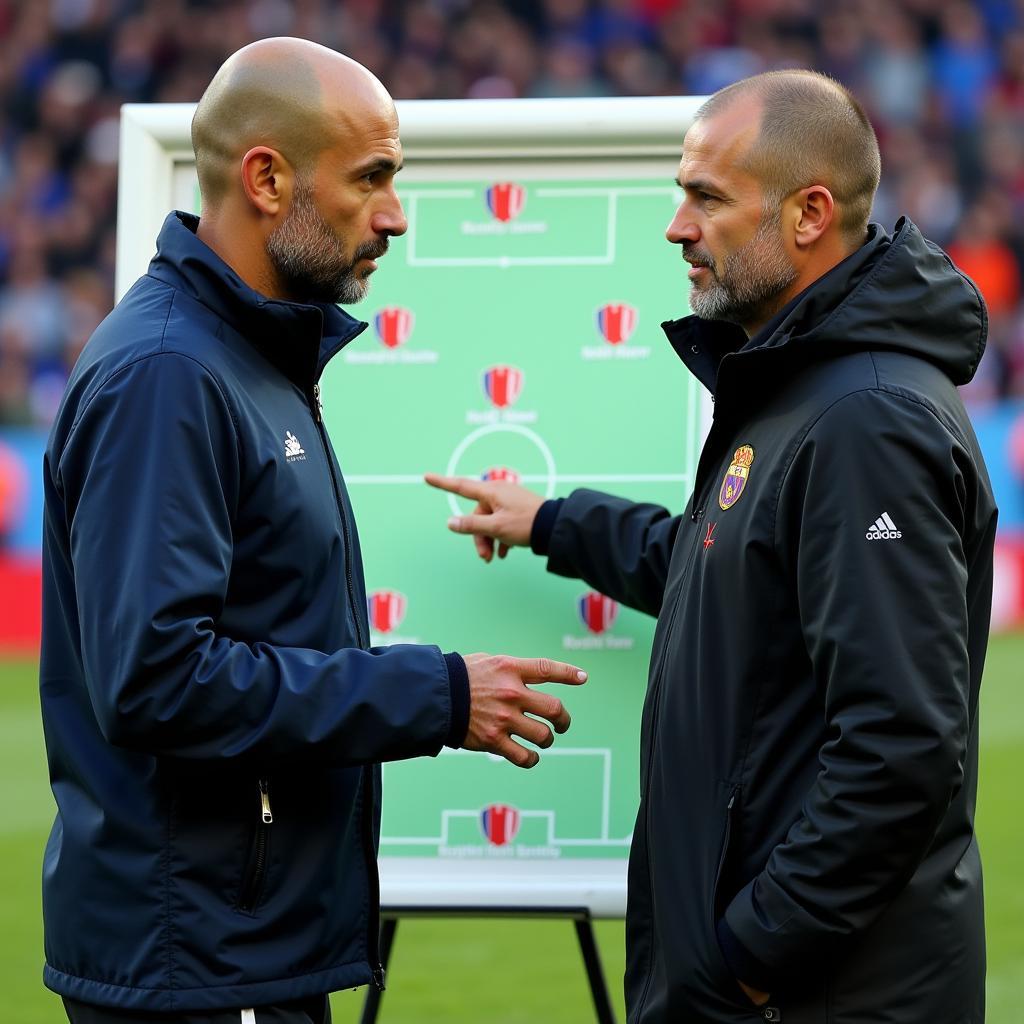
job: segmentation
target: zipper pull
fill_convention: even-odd
[[[273,823],[273,815],[272,815],[267,781],[263,779],[259,779],[259,785],[263,823],[268,824]]]
[[[703,517],[705,508],[701,507],[694,510],[691,517],[694,522],[699,522]]]
[[[373,983],[376,989],[381,992],[385,991],[385,968],[381,965],[379,963],[372,973]]]
[[[321,392],[319,383],[315,383],[313,386],[313,395],[316,405],[317,423],[322,422],[323,406],[321,398]]]

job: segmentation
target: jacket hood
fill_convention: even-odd
[[[178,210],[167,215],[157,240],[157,252],[149,267],[149,275],[182,290],[209,308],[248,339],[266,358],[297,383],[305,385],[310,377],[317,379],[330,358],[369,326],[331,303],[298,303],[268,298],[245,284],[234,270],[196,236],[199,217]],[[296,346],[306,351],[308,358],[297,358]]]
[[[694,316],[662,324],[674,348],[703,382],[713,387],[719,361],[726,355],[783,350],[806,360],[808,344],[822,356],[857,350],[885,350],[909,353],[937,365],[958,386],[972,380],[985,347],[988,323],[987,310],[975,284],[955,267],[943,249],[926,239],[908,218],[900,218],[891,236],[878,224],[870,225],[867,243],[804,292],[786,316],[767,337],[748,340],[738,325],[703,320]]]

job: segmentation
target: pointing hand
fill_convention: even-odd
[[[531,768],[539,762],[539,754],[512,739],[515,735],[542,748],[550,747],[554,739],[551,728],[537,718],[547,719],[559,734],[564,733],[570,726],[570,716],[560,700],[549,694],[533,690],[526,683],[557,682],[578,685],[586,681],[587,673],[574,666],[546,659],[532,659],[473,654],[465,657],[470,687],[470,714],[468,732],[462,745],[465,749],[484,751],[502,756],[518,767]]]
[[[424,478],[427,483],[437,488],[478,502],[472,514],[451,517],[447,526],[452,532],[472,535],[479,556],[486,562],[493,560],[496,540],[498,558],[504,558],[511,547],[529,545],[534,518],[544,499],[535,493],[518,485],[506,482],[485,482],[463,477],[448,477],[428,472]]]

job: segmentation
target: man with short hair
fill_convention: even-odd
[[[59,812],[44,855],[45,983],[61,995],[73,1024],[322,1024],[330,1019],[327,992],[384,980],[378,950],[379,761],[437,754],[443,745],[489,751],[525,768],[539,759],[512,736],[546,747],[570,722],[561,702],[526,685],[545,681],[582,683],[586,674],[562,662],[448,653],[416,644],[370,649],[365,590],[353,513],[320,413],[318,380],[326,362],[365,327],[333,304],[360,300],[390,238],[407,230],[393,181],[403,162],[395,107],[383,87],[364,67],[323,47],[298,39],[270,39],[243,48],[221,67],[196,109],[193,127],[203,211],[201,219],[175,212],[166,219],[152,265],[85,345],[57,416],[45,457],[44,592],[41,701],[51,780]]]
[[[879,177],[878,147],[870,124],[854,98],[834,81],[812,72],[777,72],[741,81],[710,98],[685,137],[678,182],[685,195],[666,233],[689,265],[691,317],[663,325],[676,352],[715,398],[714,420],[699,460],[691,499],[683,515],[585,490],[549,503],[515,485],[430,476],[429,483],[479,501],[475,513],[450,520],[453,531],[472,534],[484,560],[529,543],[557,574],[578,577],[615,599],[658,616],[641,737],[641,799],[629,870],[626,993],[630,1024],[692,1024],[762,1018],[794,1024],[981,1024],[984,1016],[984,940],[980,861],[973,828],[978,746],[978,695],[988,635],[996,511],[981,453],[956,388],[972,378],[984,348],[987,315],[977,289],[907,219],[890,234],[867,219]]]

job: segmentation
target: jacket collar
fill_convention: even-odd
[[[244,283],[234,270],[197,237],[198,217],[175,210],[167,216],[157,240],[157,253],[149,267],[149,275],[185,292],[207,307],[245,338],[282,373],[305,390],[319,378],[328,361],[368,326],[337,306],[327,303],[297,303],[267,298]]]
[[[900,352],[926,360],[941,369],[956,386],[971,380],[984,350],[987,331],[987,312],[976,286],[958,270],[940,248],[926,239],[908,218],[899,219],[891,236],[878,224],[870,225],[865,243],[789,303],[760,333],[748,341],[740,328],[724,322],[707,322],[693,316],[662,324],[675,350],[698,379],[712,392],[764,391],[768,381],[791,372],[795,364],[863,350]]]
[[[678,356],[709,391],[715,392],[722,361],[728,356],[785,352],[795,333],[803,333],[809,322],[816,321],[835,295],[849,289],[875,253],[878,232],[873,232],[865,245],[832,268],[796,296],[757,333],[749,339],[738,325],[723,321],[708,321],[693,315],[674,321],[663,322],[662,327]],[[761,372],[766,365],[761,357],[746,361]]]

